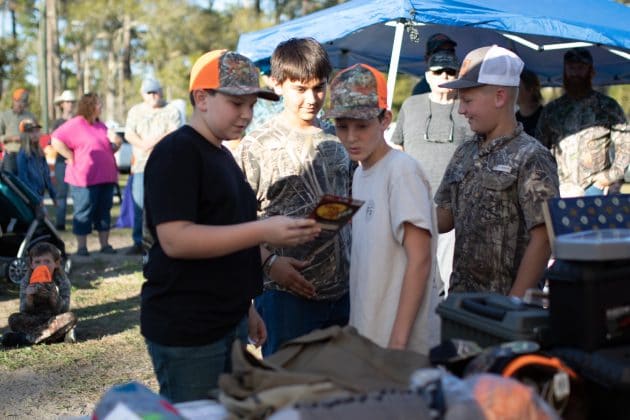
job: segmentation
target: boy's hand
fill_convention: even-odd
[[[294,218],[283,216],[274,216],[264,220],[267,228],[267,233],[265,236],[265,242],[277,247],[286,246],[296,246],[310,241],[316,238],[321,230],[314,219]]]
[[[250,307],[248,317],[248,337],[252,344],[253,344],[257,347],[259,347],[266,341],[267,335],[266,327],[262,319],[256,310],[253,304]]]
[[[37,294],[38,293],[38,289],[35,284],[29,284],[26,288],[25,292],[27,296],[33,296]]]
[[[32,308],[34,304],[34,301],[35,293],[30,293],[28,292],[28,288],[27,286],[26,299],[26,307],[28,308]]]
[[[49,294],[49,303],[54,306],[57,304],[58,299],[59,297],[58,288],[56,285],[50,289]]]
[[[312,298],[316,296],[316,292],[314,286],[304,278],[302,274],[298,270],[302,269],[308,266],[311,263],[307,261],[300,261],[294,258],[279,256],[271,267],[270,276],[272,280],[286,289],[306,298]]]

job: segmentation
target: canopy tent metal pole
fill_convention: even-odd
[[[388,73],[387,82],[387,103],[388,109],[391,109],[396,81],[403,38],[405,25],[404,21],[396,21],[395,33]]]

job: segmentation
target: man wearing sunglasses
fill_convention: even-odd
[[[446,168],[455,149],[472,133],[465,118],[458,113],[458,103],[455,90],[440,87],[439,85],[455,79],[459,68],[457,57],[450,51],[438,51],[431,55],[428,61],[425,76],[431,90],[429,93],[411,96],[403,102],[391,141],[400,146],[413,157],[420,162],[428,177],[432,195],[436,192]],[[454,231],[439,235],[437,255],[440,274],[446,286],[443,290],[448,290],[448,282],[452,268],[454,245]]]

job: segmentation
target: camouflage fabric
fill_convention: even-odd
[[[50,343],[61,341],[64,337],[77,323],[77,318],[75,314],[71,312],[65,312],[57,315],[33,314],[19,312],[11,314],[8,319],[9,326],[12,332],[23,334],[29,344]]]
[[[612,99],[594,90],[589,96],[579,100],[572,100],[566,94],[544,107],[537,125],[537,138],[552,151],[558,165],[558,173],[561,187],[567,190],[584,189],[592,184],[594,175],[602,173],[611,181],[622,180],[625,169],[630,163],[630,129],[621,107]]]
[[[386,100],[386,82],[382,75],[375,69],[363,64],[357,64],[340,72],[332,81],[330,87],[330,108],[325,114],[325,118],[347,118],[368,120],[376,117],[387,107]]]
[[[69,311],[70,306],[71,284],[66,274],[63,270],[55,270],[52,283],[58,288],[58,295],[57,308],[52,309],[52,314],[57,314]],[[23,277],[20,283],[20,306],[19,308],[20,312],[27,312],[26,291],[29,285],[30,273],[27,275]]]
[[[281,97],[280,101],[258,100],[254,106],[253,115],[252,120],[245,130],[247,135],[260,127],[274,116],[282,112],[284,108],[284,104]]]
[[[26,110],[19,114],[15,113],[10,109],[0,113],[0,142],[2,142],[5,151],[18,153],[20,146],[20,142],[10,142],[6,141],[7,138],[15,135],[19,135],[19,123],[26,118],[36,122],[36,117],[30,112]]]
[[[456,238],[453,270],[450,281],[452,291],[491,291],[506,294],[510,291],[529,240],[529,230],[543,223],[542,203],[547,199],[558,196],[558,183],[555,164],[551,155],[540,143],[523,132],[520,123],[512,135],[496,139],[491,144],[482,146],[483,139],[478,136],[466,142],[456,150],[435,197],[436,206],[453,211]]]
[[[258,71],[250,60],[237,53],[228,51],[221,58],[219,67],[221,86],[222,88],[248,86],[259,87],[259,76]]]
[[[243,138],[236,153],[237,159],[257,197],[259,208],[258,217],[281,215],[304,217],[310,214],[322,194],[327,193],[344,196],[349,196],[350,180],[350,161],[345,149],[336,137],[321,130],[305,133],[284,125],[281,114],[274,117],[258,129]],[[312,259],[312,264],[301,272],[316,288],[318,300],[336,299],[348,292],[350,229],[348,225],[329,242],[318,240],[301,246],[289,248],[271,248],[276,254],[304,260]],[[270,279],[264,278],[265,289],[285,290]]]
[[[125,134],[134,133],[139,136],[142,141],[146,142],[156,138],[162,137],[169,132],[173,131],[178,128],[184,123],[178,110],[175,106],[162,102],[159,107],[154,108],[143,102],[135,105],[128,111],[125,127]],[[132,169],[133,173],[143,173],[150,152],[132,145],[134,161]]]

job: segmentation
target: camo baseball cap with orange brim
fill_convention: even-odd
[[[377,69],[365,64],[359,63],[343,70],[334,78],[330,85],[330,109],[324,114],[324,118],[345,118],[367,120],[375,118],[383,111],[387,109],[387,89],[385,77]]]
[[[279,96],[273,91],[260,87],[258,70],[249,58],[232,51],[224,50],[214,50],[204,54],[194,64],[190,74],[189,91],[211,89],[226,94],[236,96],[254,94],[261,98],[275,101],[279,100]]]

